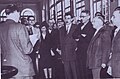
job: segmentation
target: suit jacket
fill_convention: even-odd
[[[34,73],[32,61],[28,54],[30,54],[32,50],[32,45],[29,38],[27,30],[27,28],[21,24],[17,23],[12,20],[8,19],[8,20],[0,25],[0,37],[1,43],[0,41],[2,52],[1,50],[2,54],[2,59],[3,57],[2,65],[14,66],[15,67],[19,70],[18,71],[17,75],[15,75],[16,77],[19,76],[32,76],[36,73]]]
[[[86,61],[87,54],[87,50],[90,42],[94,34],[95,30],[93,27],[92,23],[89,21],[81,31],[81,27],[84,25],[80,23],[77,27],[73,34],[73,38],[75,39],[79,39],[79,41],[77,41],[77,48],[78,48],[76,52],[78,57],[82,59],[80,60]],[[81,35],[83,34],[87,35],[84,37]]]
[[[52,45],[52,50],[54,53],[56,58],[59,58],[60,56],[60,55],[56,50],[58,47],[59,49],[60,40],[59,36],[60,38],[59,34],[59,30],[57,29],[53,29],[51,33],[51,37],[52,41],[51,39]]]
[[[97,33],[95,36],[94,35],[89,45],[87,52],[87,64],[90,69],[97,68],[101,67],[102,62],[103,63],[107,64],[109,59],[110,51],[112,42],[111,39],[111,31],[108,31],[110,30],[104,27],[102,27]]]
[[[42,34],[41,37],[41,41],[39,45],[39,51],[41,58],[42,64],[43,64],[47,65],[51,64],[52,60],[52,56],[50,51],[52,47],[52,45],[51,36],[48,32],[45,37],[45,38],[44,40]],[[43,66],[44,66],[45,65],[43,65]]]
[[[76,47],[76,43],[72,36],[72,35],[76,28],[76,25],[72,24],[72,25],[68,34],[66,32],[66,27],[62,27],[59,29],[60,33],[60,42],[61,46],[60,44],[61,48],[62,56],[63,61],[71,61],[76,60],[76,55],[75,51]]]
[[[111,62],[112,72],[112,76],[115,77],[119,77],[120,79],[120,29],[114,38],[113,37],[112,46],[112,55]]]

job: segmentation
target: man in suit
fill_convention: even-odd
[[[64,26],[59,29],[60,33],[60,41],[61,45],[59,46],[61,46],[62,60],[64,64],[65,74],[65,78],[68,79],[77,79],[76,68],[76,55],[75,51],[76,47],[76,43],[72,36],[72,35],[76,28],[76,25],[72,24],[72,17],[70,13],[66,13],[65,16],[65,26]]]
[[[80,19],[81,17],[81,23],[79,23],[77,28],[76,29],[73,34],[73,38],[76,40],[77,44],[77,52],[76,50],[77,57],[77,61],[78,65],[77,63],[78,69],[78,77],[81,79],[86,79],[88,76],[88,78],[90,77],[86,74],[90,74],[86,72],[88,72],[86,66],[87,52],[88,46],[90,42],[92,37],[93,37],[95,30],[93,27],[92,23],[90,21],[90,12],[87,10],[85,10],[81,12],[81,14]]]
[[[94,28],[96,28],[96,31],[93,37],[94,38],[92,38],[87,51],[87,64],[90,70],[91,68],[92,70],[93,79],[100,79],[100,72],[102,68],[105,68],[107,63],[108,63],[110,53],[111,45],[111,41],[112,43],[111,38],[111,34],[112,30],[111,32],[109,28],[108,28],[109,26],[102,25],[104,24],[104,20],[102,16],[97,16],[93,19],[92,23]]]
[[[110,63],[111,63],[112,71],[112,75],[115,79],[118,78],[116,79],[120,78],[120,19],[119,21],[120,17],[120,7],[118,7],[114,10],[113,14],[112,19],[111,17],[112,22],[116,27],[117,25],[117,28],[114,33],[114,37],[112,43],[112,50],[111,48],[112,52],[112,55]]]
[[[34,69],[33,68],[33,64],[31,59],[28,54],[30,54],[31,53],[33,48],[32,49],[32,45],[30,41],[27,29],[24,25],[18,23],[20,15],[19,12],[19,8],[15,5],[8,5],[5,10],[7,17],[7,18],[6,22],[2,23],[0,26],[0,37],[1,43],[0,41],[2,56],[2,65],[13,66],[17,68],[18,70],[18,71],[17,75],[13,76],[14,77],[10,79],[33,79],[33,77],[31,76],[35,75]]]

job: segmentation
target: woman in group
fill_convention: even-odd
[[[45,78],[48,79],[48,78],[51,79],[52,77],[52,57],[51,53],[52,43],[51,45],[52,41],[51,43],[52,39],[51,41],[51,36],[48,31],[48,27],[49,27],[47,23],[44,21],[41,25],[40,29],[41,33],[41,41],[39,45],[39,49],[40,59],[40,64],[39,62],[41,68],[44,73]]]
[[[31,54],[30,55],[31,59],[32,58],[34,70],[35,70],[35,74],[34,79],[38,79],[39,75],[39,67],[38,69],[39,65],[38,67],[39,56],[38,52],[39,50],[39,46],[41,39],[41,38],[40,34],[41,36],[40,31],[40,26],[39,22],[37,22],[33,25],[32,32],[33,30],[33,34],[28,36],[30,37],[30,40],[33,46],[33,50]]]
[[[107,63],[108,63],[110,53],[111,43],[111,34],[109,30],[104,24],[104,20],[103,16],[98,15],[100,16],[95,16],[95,17],[92,22],[93,26],[96,30],[96,31],[89,45],[87,53],[87,67],[88,65],[89,69],[93,69],[92,70],[93,79],[100,79],[100,74],[101,68],[105,68]]]

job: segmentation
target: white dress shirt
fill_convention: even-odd
[[[114,38],[118,32],[120,29],[120,28],[117,28],[114,33]]]
[[[47,34],[43,34],[42,32],[43,39],[45,39],[46,35]]]
[[[66,29],[67,33],[68,34],[71,28],[71,25],[73,24],[68,24],[70,25],[66,25]]]
[[[88,21],[85,23],[84,24],[81,28],[82,31],[83,29],[89,21]]]

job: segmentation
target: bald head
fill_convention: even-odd
[[[111,20],[112,22],[115,26],[120,27],[120,7],[118,7],[114,10]]]

